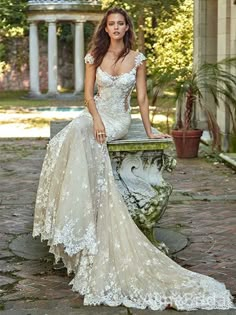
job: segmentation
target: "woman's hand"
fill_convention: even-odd
[[[100,117],[96,117],[95,119],[94,117],[94,124],[93,126],[94,136],[97,142],[101,144],[105,142],[106,140],[106,134],[105,127],[103,123],[101,118]]]
[[[152,133],[148,134],[148,137],[151,139],[161,139],[168,138],[172,138],[170,135],[166,134],[157,134]]]

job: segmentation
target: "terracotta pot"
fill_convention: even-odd
[[[172,136],[176,147],[177,157],[182,158],[193,158],[198,156],[198,152],[200,139],[202,135],[202,130],[196,129],[197,130],[192,129],[194,130],[172,130]]]

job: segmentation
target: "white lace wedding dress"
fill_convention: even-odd
[[[189,271],[181,267],[152,245],[149,240],[145,237],[132,220],[114,181],[108,150],[105,144],[101,145],[96,142],[93,135],[93,122],[90,113],[85,109],[80,115],[71,122],[53,138],[49,143],[40,178],[35,209],[33,236],[41,235],[41,240],[47,240],[50,247],[50,252],[54,254],[57,262],[61,258],[69,273],[74,271],[74,277],[70,284],[73,285],[72,289],[84,296],[84,305],[90,305],[103,304],[111,306],[123,305],[142,309],[147,307],[153,310],[164,310],[168,304],[179,310],[208,309],[228,309],[234,307],[231,295],[224,285],[209,277]],[[131,120],[130,109],[129,105],[131,92],[136,82],[136,70],[145,58],[142,54],[138,53],[134,61],[134,66],[131,71],[117,76],[113,76],[105,72],[98,66],[96,74],[98,92],[95,98],[96,105],[104,123],[109,141],[123,137],[128,131]],[[88,53],[85,58],[85,62],[93,63],[93,57]]]

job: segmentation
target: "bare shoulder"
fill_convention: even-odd
[[[131,58],[136,58],[139,54],[140,52],[139,51],[131,50],[130,49],[129,54]]]
[[[138,51],[134,50],[130,50],[130,52],[128,52],[134,56],[138,54]]]
[[[139,51],[135,50],[130,50],[130,52],[128,52],[132,55],[131,56],[135,57],[141,55],[143,55],[143,53]]]

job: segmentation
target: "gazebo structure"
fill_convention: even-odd
[[[82,92],[84,83],[84,23],[87,21],[99,21],[101,18],[101,7],[98,0],[28,0],[28,20],[30,23],[30,91],[30,97],[40,97],[41,95],[39,80],[39,48],[38,25],[41,22],[46,22],[48,26],[48,88],[47,97],[56,97],[58,94],[57,86],[58,76],[58,63],[57,40],[57,23],[69,22],[74,24],[74,57],[74,94],[78,94]]]

